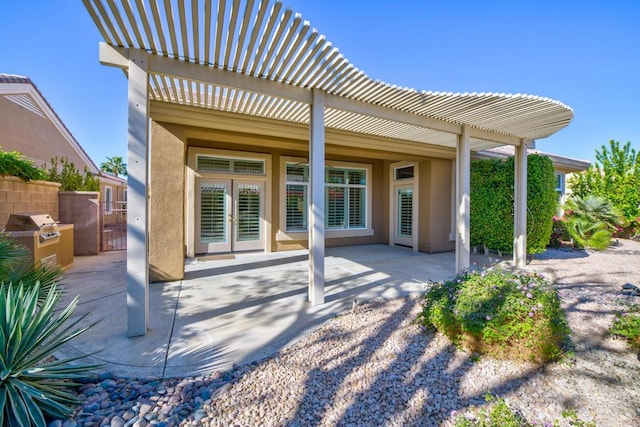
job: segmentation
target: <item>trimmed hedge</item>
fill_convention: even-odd
[[[513,248],[514,180],[514,158],[503,160],[479,160],[471,163],[470,225],[471,246],[486,246],[491,249],[511,253]],[[556,206],[555,176],[552,163],[548,157],[535,154],[528,156],[527,184],[527,253],[532,254],[543,252],[550,240]]]

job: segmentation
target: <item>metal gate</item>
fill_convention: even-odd
[[[101,239],[101,251],[106,251],[127,250],[127,241],[126,202],[122,201],[101,201],[100,219]]]

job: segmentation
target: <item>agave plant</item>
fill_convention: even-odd
[[[58,360],[50,357],[54,352],[67,342],[93,326],[77,327],[85,316],[69,322],[77,303],[77,297],[56,316],[54,311],[61,293],[55,283],[50,286],[41,305],[38,300],[40,286],[38,282],[30,284],[20,283],[16,285],[0,287],[0,307],[4,307],[4,314],[0,316],[0,426],[46,426],[45,415],[55,418],[68,418],[72,413],[71,406],[78,403],[76,397],[66,389],[74,384],[72,380],[86,376],[87,371],[94,369],[99,365],[79,365],[71,363],[83,356]]]
[[[56,284],[62,273],[60,269],[56,267],[48,265],[37,265],[30,261],[28,257],[29,253],[27,249],[18,243],[7,234],[0,232],[0,286],[4,287],[7,284],[15,284],[24,283],[26,287],[30,284],[40,283],[38,287],[40,292],[38,298],[39,304],[43,303],[46,296],[53,285]]]

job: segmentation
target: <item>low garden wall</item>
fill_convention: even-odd
[[[44,213],[48,214],[55,220],[59,220],[59,206],[58,193],[60,185],[59,183],[44,181],[32,181],[24,182],[19,178],[11,176],[0,176],[0,228],[4,228],[7,222],[9,215],[13,213]]]

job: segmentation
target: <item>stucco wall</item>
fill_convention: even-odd
[[[184,177],[185,161],[185,148],[183,132],[180,127],[153,122],[151,128],[150,170],[151,176],[149,195],[149,257],[150,281],[167,281],[183,279],[184,271],[184,199],[185,181]]]
[[[150,234],[149,241],[151,280],[177,280],[183,276],[184,257],[193,243],[194,214],[192,206],[195,177],[187,166],[188,149],[212,149],[236,152],[269,154],[271,179],[266,188],[266,194],[270,204],[267,213],[270,225],[267,238],[268,250],[277,251],[307,247],[306,237],[300,240],[279,239],[281,230],[281,170],[283,156],[306,159],[308,155],[308,130],[302,135],[295,126],[260,122],[261,127],[252,127],[249,120],[239,132],[154,121],[151,131]],[[372,137],[368,138],[327,130],[326,162],[351,162],[371,165],[372,227],[375,235],[346,238],[328,238],[326,246],[388,243],[390,206],[389,193],[389,164],[400,161],[415,162],[428,162],[435,179],[428,179],[428,196],[434,198],[428,223],[429,235],[421,249],[429,252],[453,250],[453,244],[449,240],[451,213],[451,157],[456,153],[420,151],[425,155],[417,156],[417,147]],[[266,130],[279,129],[282,135],[290,131],[290,137],[259,134]],[[218,115],[211,113],[212,120]]]
[[[55,220],[59,220],[59,212],[58,191],[61,184],[44,181],[34,181],[24,182],[19,178],[10,176],[0,177],[0,227],[4,227],[10,214],[15,213],[45,213],[50,215]]]
[[[100,238],[99,215],[100,213],[99,192],[59,192],[59,214],[61,223],[70,224],[74,225],[73,241],[74,255],[98,255],[100,247]]]
[[[6,151],[19,151],[39,165],[45,163],[50,164],[51,157],[67,157],[81,172],[86,165],[82,159],[60,132],[48,118],[39,115],[3,97],[0,97],[0,147]]]
[[[455,250],[455,242],[450,241],[452,210],[452,203],[453,179],[452,174],[453,162],[449,160],[433,159],[419,163],[419,211],[420,223],[419,227],[418,250],[431,253]]]

